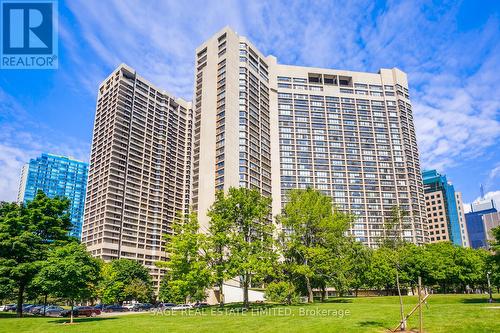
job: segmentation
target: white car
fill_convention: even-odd
[[[175,311],[182,310],[188,310],[193,308],[193,306],[188,304],[180,304],[176,306],[171,308],[171,310]]]
[[[125,304],[122,306],[130,310],[134,307],[135,304]]]

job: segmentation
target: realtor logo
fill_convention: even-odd
[[[33,1],[25,1],[3,0],[1,4],[2,31],[1,32],[2,39],[1,44],[1,57],[0,68],[5,69],[56,69],[58,64],[57,53],[57,3],[55,0]]]

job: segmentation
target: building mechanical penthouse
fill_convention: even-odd
[[[313,187],[332,197],[337,207],[357,215],[351,231],[357,239],[370,246],[376,246],[383,235],[384,221],[391,216],[391,210],[396,204],[408,212],[401,226],[404,239],[419,244],[428,242],[424,196],[419,160],[406,74],[397,69],[381,69],[377,74],[328,69],[282,65],[272,56],[265,56],[249,41],[227,27],[196,49],[192,131],[190,103],[170,97],[138,77],[126,66],[119,67],[100,87],[94,133],[84,228],[82,239],[93,253],[107,259],[122,257],[133,258],[145,263],[156,273],[160,273],[150,264],[166,255],[160,251],[162,232],[169,232],[176,210],[187,212],[190,206],[199,216],[201,230],[206,230],[209,222],[206,214],[214,200],[216,191],[238,186],[256,188],[263,194],[273,198],[273,217],[282,210],[288,189]],[[145,151],[160,140],[175,153],[158,161],[165,175],[154,192],[150,177],[154,157]],[[157,120],[156,108],[160,97],[164,102],[159,104],[166,114],[178,122],[177,129],[170,131],[170,122]],[[165,127],[162,135],[152,127],[157,122]],[[117,178],[123,187],[114,188],[110,177]],[[144,107],[144,115],[136,114],[137,103]],[[161,213],[152,210],[150,200],[160,207]],[[123,122],[127,124],[124,134],[118,133]],[[140,128],[133,127],[138,118],[143,122]],[[172,148],[166,139],[177,145]]]

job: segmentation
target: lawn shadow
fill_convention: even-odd
[[[500,301],[500,299],[496,298],[493,299],[493,303],[489,303],[489,299],[487,295],[485,298],[464,298],[460,300],[461,303],[470,304],[476,304],[480,303],[489,304],[493,304],[497,303],[497,305]]]
[[[88,318],[74,318],[74,323],[82,323],[98,321],[113,320],[118,319],[115,317],[90,317]],[[53,323],[60,324],[69,323],[70,319],[71,318],[60,318],[58,319],[57,319],[49,321],[49,323]]]
[[[362,321],[357,323],[362,327],[380,327],[387,328],[383,326],[383,322],[379,321]]]
[[[321,303],[351,303],[354,301],[350,298],[337,298],[333,299],[327,299],[323,302],[318,302]]]
[[[207,309],[213,309],[217,310],[220,309],[224,310],[228,310],[236,312],[241,311],[239,312],[257,310],[262,310],[277,307],[288,306],[284,304],[274,303],[250,303],[250,306],[248,310],[244,309],[242,303],[232,303],[230,304],[225,304],[223,307],[216,305],[206,308]]]

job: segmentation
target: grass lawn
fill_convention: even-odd
[[[29,317],[18,319],[12,314],[0,313],[0,332],[33,332],[37,333],[54,332],[110,333],[114,332],[139,333],[156,332],[275,332],[386,332],[397,325],[399,310],[397,297],[332,298],[328,303],[318,303],[311,305],[284,307],[280,306],[261,308],[261,312],[241,314],[236,312],[218,313],[215,308],[208,308],[201,312],[181,313],[158,315],[147,313],[105,317],[75,319],[78,324],[70,326],[62,324],[69,319]],[[425,332],[500,332],[500,298],[496,296],[496,303],[488,304],[486,295],[431,295],[428,301],[428,308],[424,309],[424,324]],[[407,313],[416,303],[418,298],[409,296],[404,298]],[[409,328],[417,330],[418,316],[409,321]]]

